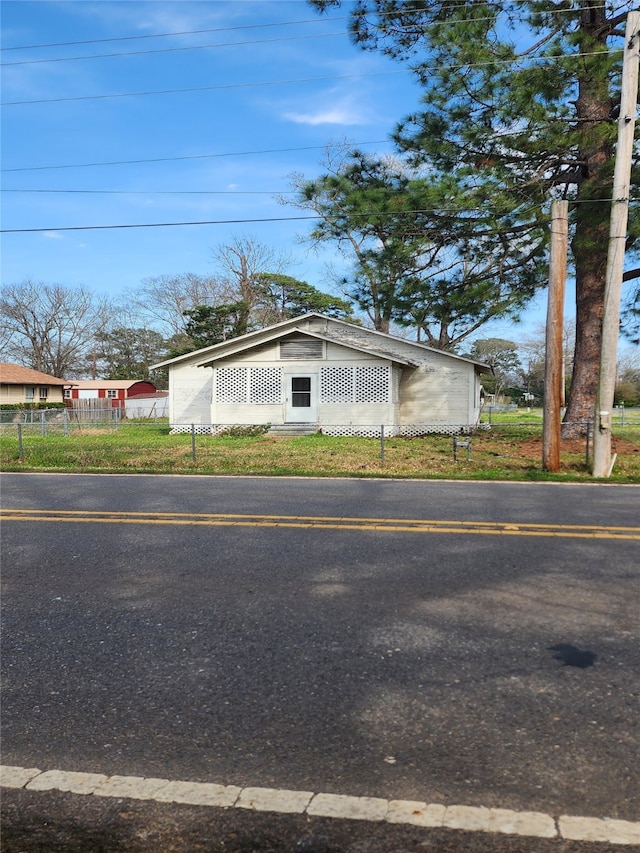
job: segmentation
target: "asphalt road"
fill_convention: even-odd
[[[640,819],[639,744],[640,648],[640,492],[634,487],[571,485],[183,477],[5,475],[2,482],[3,678],[3,764],[257,786],[636,820]]]

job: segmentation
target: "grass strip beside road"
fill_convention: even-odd
[[[117,428],[81,428],[66,435],[49,427],[43,436],[37,426],[23,429],[19,444],[16,424],[4,424],[0,432],[0,462],[3,471],[28,471],[82,473],[134,473],[281,476],[357,477],[578,482],[593,480],[587,461],[587,446],[584,438],[561,443],[561,470],[553,474],[542,470],[540,424],[493,425],[491,430],[481,430],[471,437],[471,459],[459,451],[457,462],[453,457],[452,436],[431,435],[415,438],[386,438],[383,457],[380,438],[332,437],[320,434],[302,437],[250,436],[170,435],[168,425],[163,423],[141,424],[124,422]],[[615,430],[613,451],[618,455],[609,482],[640,483],[640,430],[635,426]]]

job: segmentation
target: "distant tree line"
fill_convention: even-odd
[[[251,238],[238,238],[232,244],[220,247],[215,254],[218,270],[212,277],[188,273],[145,279],[136,290],[116,300],[97,296],[87,287],[28,281],[3,286],[0,295],[0,359],[17,363],[61,378],[152,379],[162,382],[167,378],[160,372],[152,376],[151,366],[172,357],[221,342],[273,323],[313,311],[356,322],[351,303],[345,299],[320,291],[310,284],[285,274],[287,258],[275,256],[269,249]]]

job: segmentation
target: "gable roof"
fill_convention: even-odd
[[[28,368],[22,366],[9,363],[0,363],[0,383],[10,385],[39,385],[62,386],[69,386],[73,384],[62,379]]]
[[[262,336],[258,342],[252,342],[248,344],[241,338],[232,339],[228,344],[237,343],[236,347],[229,346],[224,352],[213,353],[203,361],[198,361],[197,366],[202,367],[211,366],[215,361],[246,350],[256,346],[260,346],[275,340],[279,340],[297,333],[318,340],[336,342],[349,349],[364,353],[371,354],[373,349],[350,342],[339,340],[332,336],[307,329],[294,328],[283,333],[280,329],[267,336]],[[404,365],[415,364],[402,355],[386,353],[378,350],[373,353]]]
[[[351,349],[385,358],[404,365],[415,365],[424,360],[424,355],[429,353],[471,364],[484,370],[490,370],[486,365],[424,344],[362,327],[352,323],[313,312],[234,338],[194,351],[154,365],[153,369],[186,361],[195,361],[198,367],[210,366],[216,361],[297,332],[304,335],[336,343]],[[413,350],[415,357],[409,355]]]

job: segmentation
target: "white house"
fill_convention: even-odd
[[[155,365],[169,368],[169,418],[173,429],[215,433],[231,425],[269,424],[273,429],[291,427],[334,435],[379,435],[383,426],[387,434],[417,435],[427,432],[464,433],[476,425],[480,411],[480,374],[489,370],[485,365],[426,346],[325,316],[313,312]]]

